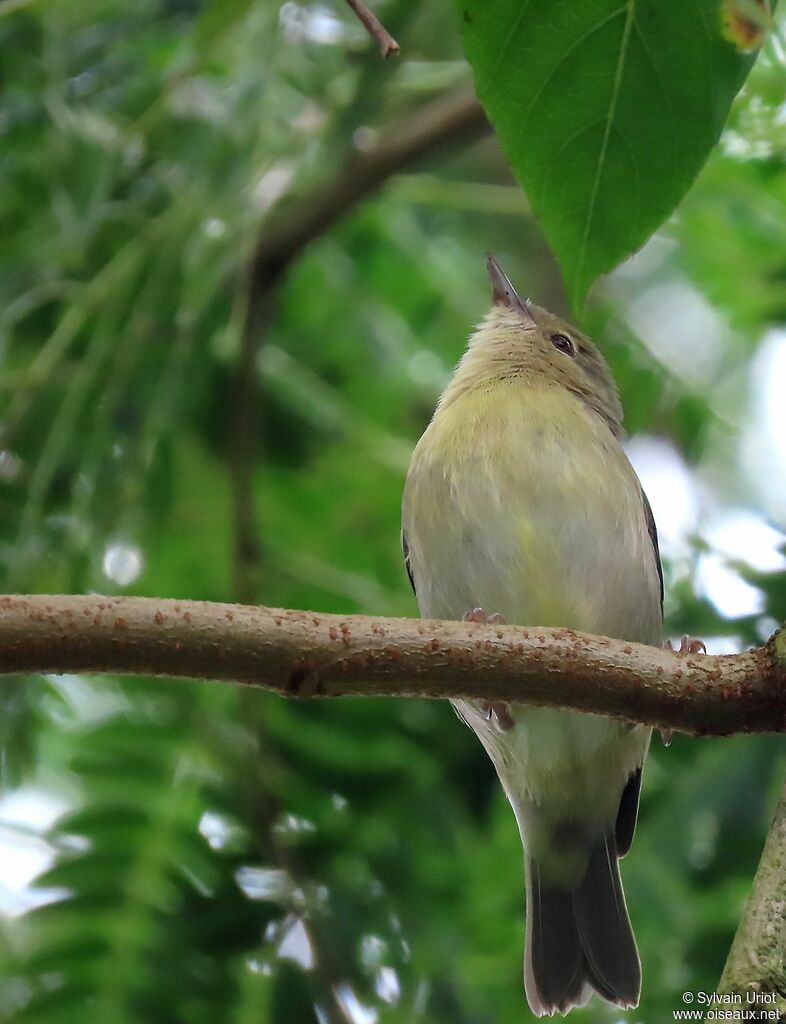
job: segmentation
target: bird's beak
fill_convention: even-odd
[[[521,299],[507,276],[495,258],[491,253],[487,253],[487,266],[492,288],[492,304],[508,308],[520,314],[527,320],[534,324],[533,317],[526,301]]]

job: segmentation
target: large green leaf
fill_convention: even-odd
[[[724,38],[718,0],[682,0],[678,3],[641,0],[458,0],[466,53],[475,73],[477,91],[499,136],[501,143],[561,264],[571,300],[578,308],[593,280],[640,246],[674,209],[691,184],[720,135],[732,101],[753,61]]]

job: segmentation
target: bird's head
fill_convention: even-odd
[[[490,310],[473,335],[445,397],[479,386],[493,386],[496,381],[520,378],[523,384],[561,386],[572,392],[603,417],[615,434],[621,436],[623,413],[615,383],[603,356],[591,340],[558,316],[520,297],[495,258],[489,254],[487,260],[492,292],[492,304]]]

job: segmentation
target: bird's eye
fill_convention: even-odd
[[[563,334],[558,333],[551,335],[550,339],[555,348],[572,356],[574,352],[574,345],[570,338]]]

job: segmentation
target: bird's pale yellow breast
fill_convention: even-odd
[[[643,642],[657,642],[660,634],[659,587],[654,553],[648,532],[638,480],[620,445],[604,421],[566,388],[514,377],[466,391],[440,407],[413,455],[404,500],[404,521],[421,612],[428,616],[457,618],[474,605],[501,612],[510,623],[571,627]]]

